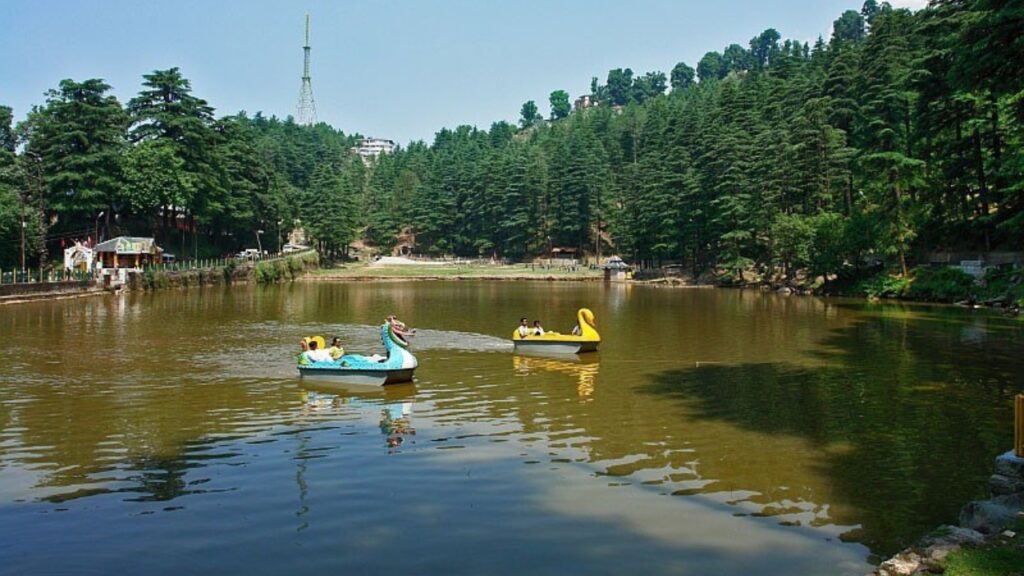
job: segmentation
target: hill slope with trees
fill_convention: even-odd
[[[746,42],[708,53],[694,66],[680,62],[668,74],[616,69],[591,84],[590,107],[573,110],[565,90],[550,93],[550,118],[543,119],[534,100],[523,104],[519,125],[498,121],[485,130],[469,126],[440,130],[431,144],[415,142],[366,165],[349,150],[357,139],[322,124],[313,127],[243,113],[218,119],[176,68],[145,75],[141,93],[122,106],[101,80],[64,81],[15,128],[9,109],[0,108],[0,265],[15,263],[22,218],[35,256],[45,235],[49,244],[96,228],[155,234],[187,251],[221,251],[254,243],[257,229],[278,240],[296,220],[327,247],[339,248],[358,238],[387,249],[412,233],[420,253],[529,258],[561,245],[646,262],[678,261],[696,274],[709,271],[740,281],[744,270],[775,278],[850,276],[880,263],[903,275],[929,251],[1013,249],[1024,242],[1024,5],[1021,0],[933,0],[928,8],[914,12],[871,1],[838,17],[831,38],[809,43],[786,40],[772,28]]]

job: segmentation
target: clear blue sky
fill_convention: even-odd
[[[0,104],[12,106],[18,121],[62,79],[104,78],[124,103],[139,90],[142,73],[177,65],[192,82],[195,95],[206,99],[221,116],[243,110],[282,117],[294,113],[300,85],[304,13],[311,13],[312,77],[319,118],[345,131],[396,139],[403,143],[416,139],[431,141],[438,128],[472,123],[486,129],[493,120],[516,121],[521,104],[533,98],[545,114],[550,91],[565,88],[572,98],[588,90],[591,76],[604,77],[610,68],[631,67],[637,74],[652,70],[668,72],[681,59],[693,66],[707,50],[719,50],[731,42],[743,44],[767,27],[777,28],[784,37],[812,41],[820,34],[828,38],[832,22],[844,9],[860,7],[860,0],[617,0],[349,0],[345,1],[199,0],[132,1],[128,0],[2,0],[0,10]],[[921,6],[925,0],[895,0],[894,5]]]

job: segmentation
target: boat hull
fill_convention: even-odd
[[[335,382],[350,384],[383,386],[411,382],[416,368],[386,369],[362,369],[305,367],[301,366],[298,369],[302,378],[314,381]]]
[[[563,355],[572,355],[597,351],[600,342],[588,341],[584,342],[562,341],[526,340],[514,340],[514,350],[518,353],[529,353]]]

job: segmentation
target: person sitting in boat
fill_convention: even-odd
[[[303,355],[308,362],[331,362],[333,360],[327,350],[322,349],[318,349],[318,343],[315,339],[311,339],[308,343],[309,350],[303,353]]]
[[[520,338],[525,338],[530,335],[530,330],[528,320],[525,316],[520,321],[520,325],[517,330]]]
[[[327,350],[328,354],[332,360],[337,360],[344,355],[344,349],[341,345],[341,339],[338,337],[333,337],[331,346]]]
[[[305,337],[300,339],[300,352],[297,357],[297,361],[301,364],[309,363],[306,354],[309,349],[308,345],[309,339]]]
[[[574,336],[581,336],[581,329],[578,323],[573,328],[571,334]]]
[[[537,336],[544,336],[545,332],[541,325],[541,322],[538,320],[534,320],[533,326],[532,335]]]

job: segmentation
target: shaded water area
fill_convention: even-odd
[[[593,284],[395,282],[220,288],[30,304],[0,309],[0,574],[56,573],[253,574],[373,573],[518,574],[611,573],[694,574],[864,574],[879,555],[890,554],[940,524],[953,521],[962,503],[984,495],[994,456],[1012,445],[1011,398],[1024,388],[1024,322],[953,308],[883,305],[734,291],[679,290]],[[303,383],[293,369],[297,339],[308,334],[340,335],[351,352],[380,352],[373,326],[392,311],[421,331],[412,346],[420,361],[416,383],[381,390]],[[568,331],[581,304],[593,308],[604,339],[600,353],[579,359],[516,356],[506,339],[523,315],[543,319],[547,328]]]

